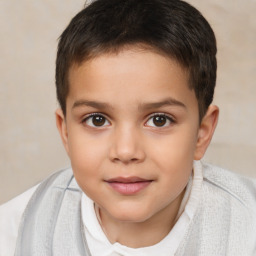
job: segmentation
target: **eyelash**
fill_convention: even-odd
[[[175,119],[172,117],[164,113],[155,113],[151,115],[150,115],[145,124],[149,122],[149,121],[155,117],[163,117],[170,123],[167,125],[164,124],[163,126],[150,126],[148,127],[163,128],[165,127],[168,126],[175,124]]]
[[[82,119],[82,123],[84,124],[85,123],[92,118],[97,116],[99,117],[103,117],[105,121],[104,123],[106,122],[110,123],[107,118],[106,118],[104,114],[95,112],[96,113],[93,113],[89,114]],[[101,127],[105,127],[105,125],[100,126],[96,126],[90,125],[87,124],[87,126],[100,128]]]
[[[84,124],[85,123],[92,118],[96,116],[104,118],[104,125],[96,126],[98,125],[88,125],[87,123],[87,126],[99,128],[107,126],[105,124],[107,121],[110,125],[110,121],[109,123],[108,118],[106,118],[104,114],[95,112],[95,113],[88,114],[85,118],[82,119],[82,123]],[[170,123],[167,126],[169,126],[175,123],[175,119],[174,118],[170,116],[165,114],[166,113],[155,113],[150,115],[145,123],[145,125],[152,119],[155,117],[163,117]],[[163,126],[154,126],[150,125],[147,127],[151,127],[160,128],[166,127],[165,123]]]

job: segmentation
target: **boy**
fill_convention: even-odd
[[[212,104],[216,77],[216,44],[214,34],[208,23],[198,11],[185,2],[177,0],[97,0],[75,16],[60,38],[56,64],[56,79],[57,95],[61,108],[56,111],[56,122],[65,148],[70,158],[72,168],[55,173],[38,186],[2,207],[1,212],[1,229],[5,231],[1,238],[1,255],[104,255],[254,255],[256,251],[256,182],[200,162],[212,138],[217,122],[219,109]]]

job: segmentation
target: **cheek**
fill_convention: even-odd
[[[151,157],[154,162],[154,164],[161,173],[160,177],[166,185],[165,186],[167,190],[171,187],[178,193],[184,188],[191,173],[193,166],[193,160],[195,147],[196,143],[194,134],[187,132],[188,133],[182,132],[167,136],[154,147],[151,147]]]
[[[75,174],[78,177],[89,179],[96,176],[100,174],[100,167],[106,155],[106,149],[104,148],[104,144],[101,140],[93,139],[88,136],[83,135],[79,136],[77,132],[69,137],[69,153],[72,167]]]
[[[174,135],[167,136],[160,139],[162,140],[155,141],[154,146],[151,146],[151,154],[156,160],[159,159],[159,163],[163,163],[165,165],[171,165],[169,164],[178,165],[184,163],[193,161],[193,157],[196,146],[196,143],[195,136],[188,133],[179,132],[181,133]]]

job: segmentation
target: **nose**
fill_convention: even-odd
[[[144,149],[141,135],[137,128],[133,127],[124,127],[126,126],[122,127],[116,128],[112,137],[111,147],[109,153],[110,160],[114,162],[121,162],[125,164],[134,163],[139,163],[144,161],[146,155]]]

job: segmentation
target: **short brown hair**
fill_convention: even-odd
[[[200,121],[202,119],[213,99],[215,85],[216,83],[216,71],[217,67],[216,58],[217,49],[215,35],[209,24],[199,11],[186,2],[178,0],[96,0],[77,14],[71,21],[60,37],[58,48],[56,64],[56,80],[57,98],[65,116],[66,113],[66,100],[69,90],[69,86],[68,75],[71,65],[75,63],[80,64],[84,61],[104,53],[121,51],[125,46],[141,44],[148,46],[178,61],[178,63],[188,70],[189,74],[189,87],[194,90],[198,101]]]

